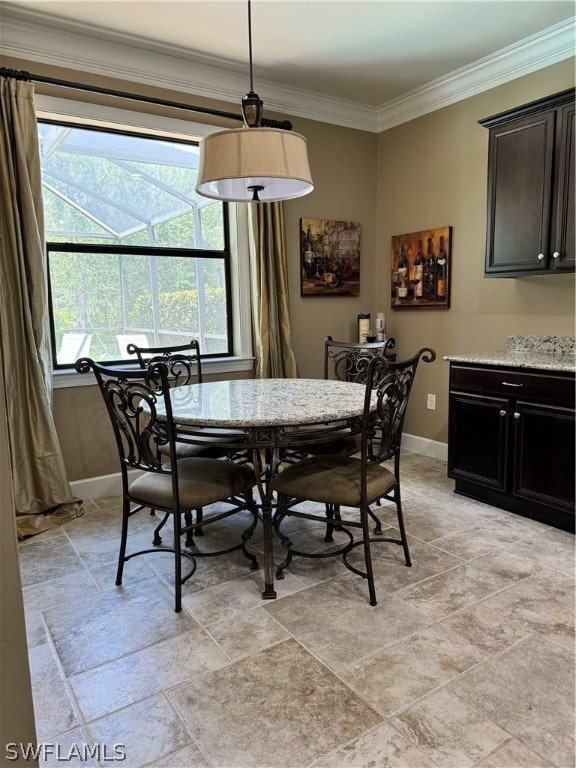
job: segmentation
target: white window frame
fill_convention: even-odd
[[[233,333],[233,356],[205,359],[202,366],[205,374],[222,374],[253,370],[253,361],[250,295],[250,274],[248,244],[248,205],[229,203],[230,250],[232,323]],[[123,109],[102,106],[66,99],[35,95],[35,108],[38,119],[46,119],[104,128],[113,128],[166,138],[185,138],[189,140],[197,140],[221,128],[214,126]],[[95,384],[93,378],[73,372],[55,370],[53,374],[53,388],[63,388]]]

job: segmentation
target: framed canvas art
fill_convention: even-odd
[[[356,222],[304,218],[300,220],[301,296],[337,296],[341,295],[358,296],[360,287],[360,224]]]
[[[432,229],[392,236],[391,285],[392,309],[450,308],[450,278],[452,258],[452,227],[440,227]]]

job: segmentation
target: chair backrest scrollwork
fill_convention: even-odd
[[[436,351],[426,347],[421,349],[412,357],[406,360],[392,363],[381,357],[376,357],[371,361],[367,374],[367,389],[363,422],[362,449],[367,461],[380,463],[399,455],[406,412],[412,387],[420,359],[428,364],[436,359]]]
[[[375,355],[384,356],[389,342],[356,343],[336,341],[330,336],[325,339],[324,356],[324,378],[359,383],[365,383],[369,365]]]
[[[187,344],[168,347],[144,347],[131,344],[127,345],[127,353],[136,355],[141,368],[145,368],[152,363],[160,362],[166,366],[168,378],[171,386],[180,386],[195,383],[202,383],[202,369],[199,344],[197,340],[193,340]]]
[[[162,362],[150,362],[145,370],[131,368],[125,369],[100,364],[89,358],[80,358],[74,366],[79,373],[87,373],[91,370],[94,374],[108,412],[115,435],[122,470],[123,480],[126,484],[128,469],[137,469],[145,472],[168,473],[173,474],[174,469],[163,463],[159,448],[164,445],[174,449],[174,434],[170,394],[170,384],[167,367]],[[162,404],[161,413],[157,412],[159,404]]]

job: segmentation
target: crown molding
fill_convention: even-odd
[[[13,8],[5,5],[2,15],[2,51],[4,55],[78,71],[140,83],[171,91],[214,99],[236,105],[240,115],[240,101],[247,88],[247,73],[235,71],[228,62],[210,57],[193,55],[188,51],[171,47],[169,56],[165,51],[168,47],[114,33],[106,38],[102,32],[77,23],[59,23],[55,26],[54,17],[42,13]],[[266,109],[289,117],[301,117],[374,132],[376,128],[376,108],[332,99],[320,94],[307,93],[266,81],[259,81],[259,91],[265,98]]]
[[[2,11],[2,54],[17,58],[123,80],[236,104],[240,113],[240,99],[246,88],[246,74],[224,59],[193,54],[189,51],[77,23],[64,23],[50,15],[11,6],[7,2]],[[400,97],[377,107],[331,98],[321,94],[292,89],[269,81],[261,81],[258,86],[268,109],[286,117],[298,117],[378,133],[572,56],[574,52],[574,17],[559,24]]]
[[[511,81],[517,78],[575,56],[575,16],[565,21],[468,65],[379,107],[377,117],[377,132],[380,132]]]
[[[113,35],[125,39],[125,44],[111,39],[105,39],[100,31],[92,35],[87,25],[60,23],[58,29],[52,25],[54,18],[38,12],[3,10],[2,25],[2,54],[82,72],[90,73],[198,95],[213,99],[239,102],[240,82],[245,90],[246,82],[240,75],[192,59],[184,60],[175,49],[171,56],[156,53],[134,44],[130,45],[126,35]]]

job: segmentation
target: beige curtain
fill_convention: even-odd
[[[0,382],[7,412],[9,460],[13,482],[18,536],[23,537],[44,531],[78,514],[78,502],[71,493],[51,412],[51,377],[50,344],[47,303],[47,283],[39,154],[32,83],[0,75]]]
[[[256,360],[255,378],[289,378],[298,376],[292,341],[289,307],[287,272],[287,256],[285,240],[284,207],[282,202],[250,204],[250,261],[251,265],[253,334]]]

